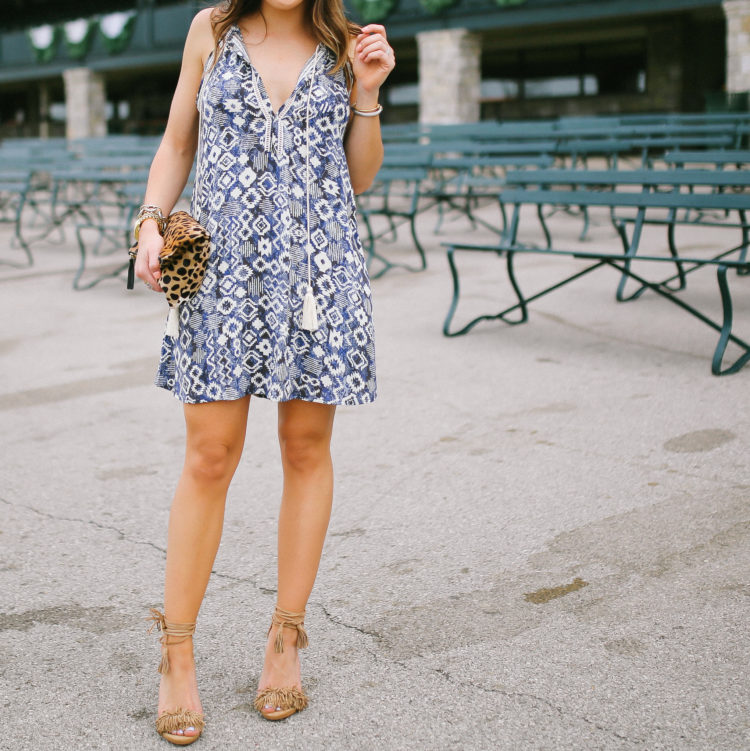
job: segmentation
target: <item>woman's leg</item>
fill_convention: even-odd
[[[184,405],[186,428],[185,462],[170,511],[165,582],[165,616],[170,621],[181,623],[195,623],[207,585],[221,537],[227,491],[241,455],[244,442],[250,397],[238,400]],[[170,670],[162,676],[159,693],[159,714],[180,707],[201,712],[194,664],[192,637],[169,647]]]
[[[294,612],[304,611],[316,577],[331,511],[333,488],[333,470],[330,452],[330,443],[336,406],[294,400],[279,404],[279,438],[284,478],[278,533],[278,607]],[[270,687],[301,687],[299,662],[296,648],[297,630],[289,628],[283,628],[284,652],[276,653],[272,647],[278,626],[273,626],[267,642],[265,662],[258,690]]]

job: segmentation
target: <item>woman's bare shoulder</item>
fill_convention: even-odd
[[[214,38],[212,18],[216,9],[212,7],[208,7],[198,12],[194,17],[187,35],[186,46],[186,51],[199,58],[204,64],[214,47]]]
[[[194,17],[188,34],[188,38],[193,37],[204,40],[208,38],[213,39],[213,19],[216,12],[216,8],[210,7],[198,12]]]
[[[201,31],[212,31],[212,20],[217,12],[217,8],[213,7],[208,7],[201,10],[195,15],[191,24],[191,29],[195,29]]]

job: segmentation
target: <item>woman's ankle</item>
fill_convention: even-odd
[[[277,639],[278,630],[281,629],[284,648],[297,648],[298,638],[298,633],[296,629],[292,628],[286,628],[282,626],[274,624],[271,628],[268,637],[269,644],[274,645]]]
[[[194,666],[194,656],[192,638],[189,638],[177,644],[167,644],[169,660],[170,670],[175,669],[185,669]]]

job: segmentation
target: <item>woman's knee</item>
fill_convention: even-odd
[[[330,461],[330,436],[328,432],[316,430],[280,430],[279,437],[282,461],[285,469],[300,473],[313,472]]]
[[[187,448],[185,465],[186,469],[195,480],[203,484],[228,484],[232,477],[237,465],[239,452],[228,442],[212,439],[190,441]]]

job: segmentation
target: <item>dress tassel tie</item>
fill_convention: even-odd
[[[302,328],[309,331],[316,331],[318,327],[317,307],[311,286],[308,286],[307,291],[304,297],[303,302]]]
[[[176,339],[179,335],[179,307],[170,307],[166,327],[166,335]]]
[[[317,67],[319,48],[313,60],[313,74],[310,80],[310,85],[307,93],[305,134],[306,138],[306,230],[307,240],[306,244],[307,260],[307,289],[303,299],[302,324],[302,329],[315,332],[318,328],[318,321],[317,308],[312,287],[312,249],[310,237],[310,200],[311,178],[310,161],[311,157],[310,148],[310,123],[311,101]]]

